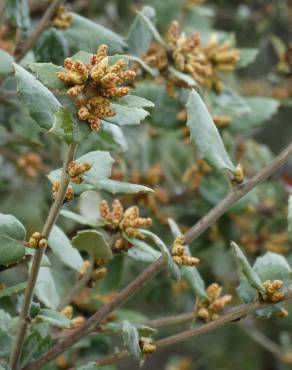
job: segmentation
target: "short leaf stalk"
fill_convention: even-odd
[[[46,248],[36,249],[33,259],[30,273],[26,290],[25,291],[23,304],[21,310],[17,331],[10,357],[10,368],[13,370],[17,369],[21,355],[27,328],[29,324],[29,312],[40,267],[42,258],[45,252]],[[54,202],[53,202],[41,233],[44,238],[48,239],[51,231],[58,217],[61,207],[63,203],[67,188],[69,184],[70,178],[67,172],[69,163],[73,160],[76,147],[76,144],[71,144],[68,148],[63,164],[60,186]]]

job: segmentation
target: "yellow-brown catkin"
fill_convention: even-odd
[[[80,184],[83,182],[83,178],[82,174],[83,174],[89,170],[90,170],[92,166],[90,163],[86,162],[78,164],[75,162],[73,161],[69,163],[68,168],[68,173],[72,182],[76,184]]]
[[[64,199],[64,201],[69,202],[69,201],[73,200],[74,196],[74,191],[72,186],[71,185],[67,185],[69,186],[67,187]],[[60,181],[54,181],[52,185],[52,191],[53,199],[55,200],[59,191],[60,187]]]
[[[52,21],[52,25],[57,28],[64,29],[66,29],[71,25],[73,18],[71,14],[67,12],[66,8],[63,6],[59,6],[59,7],[56,12],[55,16]]]
[[[139,340],[139,345],[141,350],[144,355],[149,355],[155,352],[156,350],[156,346],[154,343],[153,339],[148,337],[141,337]]]
[[[209,285],[206,291],[208,299],[199,298],[197,306],[197,316],[204,321],[207,322],[216,320],[219,316],[219,314],[224,308],[227,305],[231,302],[232,296],[228,294],[224,295],[221,295],[222,289],[223,288],[216,283],[212,283],[214,284]]]
[[[61,312],[61,314],[62,314],[68,318],[68,319],[72,319],[73,315],[73,307],[69,305],[65,307],[64,308]]]
[[[101,45],[98,49],[96,54],[93,55],[89,64],[87,64],[68,58],[64,62],[65,71],[58,72],[57,77],[62,81],[72,86],[66,91],[69,96],[75,99],[75,103],[79,107],[78,114],[80,120],[85,121],[89,124],[92,130],[98,130],[101,126],[101,119],[114,116],[116,113],[112,106],[112,99],[117,99],[129,94],[129,86],[121,86],[136,77],[135,71],[129,70],[125,70],[126,64],[125,60],[121,59],[112,65],[109,64],[109,58],[107,55],[107,45]]]
[[[42,158],[38,153],[32,152],[27,152],[19,157],[17,161],[17,166],[24,172],[26,176],[33,178],[37,177],[43,169],[44,165],[43,164]]]
[[[85,260],[79,271],[79,278],[83,277],[86,272],[87,272],[90,267],[90,265],[91,265],[89,261],[86,260],[86,262]]]
[[[242,164],[238,164],[234,170],[232,176],[232,181],[237,184],[241,184],[244,180],[244,174],[243,169],[241,165]]]
[[[137,238],[144,239],[143,234],[139,230],[139,228],[151,226],[152,224],[152,219],[140,217],[140,212],[137,206],[130,207],[124,211],[123,207],[119,200],[115,199],[112,204],[112,210],[111,212],[107,202],[103,200],[100,204],[100,215],[105,224],[105,228],[111,231],[116,232],[121,231],[125,233],[132,238]],[[128,248],[128,243],[120,241],[123,239],[118,239],[114,245],[114,250],[122,250]]]
[[[197,265],[200,261],[198,258],[194,257],[188,255],[185,249],[184,240],[184,235],[180,235],[176,237],[172,246],[171,252],[173,260],[179,265],[189,266],[193,266]]]
[[[85,318],[82,316],[79,316],[75,317],[73,320],[72,318],[71,324],[71,328],[74,329],[75,329],[79,327],[85,322]]]
[[[26,244],[27,247],[33,249],[39,249],[46,248],[47,244],[47,240],[38,232],[34,232],[31,236]]]
[[[279,280],[275,280],[271,281],[272,280],[266,280],[266,281],[262,283],[262,284],[265,289],[265,293],[261,293],[261,297],[263,301],[268,302],[274,303],[282,301],[285,297],[285,295],[281,290],[281,289],[283,285],[283,281]]]

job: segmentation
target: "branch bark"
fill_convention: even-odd
[[[21,310],[17,331],[10,357],[10,366],[11,370],[15,370],[18,368],[18,364],[21,354],[26,332],[29,322],[29,312],[36,282],[41,263],[42,257],[44,254],[46,248],[36,249],[33,259],[27,287],[26,287],[23,304]],[[41,232],[42,236],[46,239],[48,239],[50,232],[58,217],[70,179],[67,173],[69,163],[73,160],[76,144],[71,144],[68,148],[66,156],[63,163],[62,173],[60,183],[60,187],[55,200],[52,204],[48,216]]]
[[[248,304],[244,304],[236,307],[232,309],[227,313],[221,316],[216,320],[210,322],[199,326],[165,338],[158,340],[154,343],[156,345],[157,349],[170,346],[200,335],[216,329],[222,326],[227,323],[239,320],[247,315],[252,313],[257,310],[265,307],[273,303],[262,303],[258,301]],[[129,352],[125,350],[120,352],[114,353],[96,361],[96,365],[101,366],[112,364],[129,357]],[[285,301],[292,300],[292,295],[290,292],[286,297]]]
[[[111,312],[124,303],[144,286],[148,283],[166,266],[165,258],[161,257],[150,265],[134,280],[125,288],[109,303],[105,305],[95,313],[81,326],[73,333],[62,341],[54,346],[41,356],[28,364],[23,370],[35,370],[39,369],[46,364],[54,359],[96,328],[97,325],[108,316]],[[187,245],[200,236],[205,230],[216,222],[218,218],[222,216],[234,203],[245,195],[256,186],[264,181],[279,169],[288,159],[292,152],[292,141],[272,162],[272,163],[263,169],[244,184],[235,189],[228,195],[215,207],[209,212],[185,234],[185,240]]]

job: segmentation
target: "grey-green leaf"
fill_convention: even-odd
[[[142,354],[139,344],[139,334],[137,328],[133,325],[127,321],[124,320],[122,324],[122,329],[124,345],[126,346],[129,352],[134,358],[138,360],[141,358]]]
[[[54,309],[57,307],[60,302],[60,298],[58,294],[54,279],[52,275],[51,270],[49,267],[41,267],[39,271],[39,272],[35,289],[35,293],[37,297],[45,306],[49,308]]]
[[[258,54],[258,52],[259,50],[255,48],[244,48],[240,49],[240,58],[238,62],[236,64],[236,68],[243,68],[254,62]]]
[[[64,90],[64,91],[68,89],[68,85],[67,85],[59,79],[57,78],[56,73],[59,72],[64,71],[64,68],[51,63],[30,63],[29,66],[30,70],[36,74],[37,79],[41,81],[44,85],[53,90]]]
[[[41,309],[38,314],[36,318],[36,322],[37,321],[47,322],[54,327],[62,329],[65,329],[70,327],[71,322],[67,317],[60,313],[54,310],[50,309]]]
[[[19,220],[18,220],[12,215],[0,214],[0,264],[6,265],[17,262],[24,257],[25,253],[25,248],[23,242],[26,235],[26,231],[24,227]]]
[[[59,138],[64,140],[67,144],[71,144],[73,141],[73,119],[70,112],[65,108],[61,106],[60,106],[56,113],[55,114],[55,119],[52,128],[48,131],[52,134]]]
[[[0,68],[0,75],[3,76],[13,73],[13,65],[14,59],[11,55],[4,51],[0,49],[0,61],[1,59]]]
[[[37,122],[39,126],[47,130],[49,130],[53,126],[55,119],[55,113],[57,112],[61,105],[51,92],[40,82],[30,73],[20,66],[14,63],[15,74],[17,82],[17,89],[20,94],[23,101],[25,107],[31,117]]]
[[[64,264],[77,271],[79,271],[83,263],[83,260],[79,252],[74,248],[72,246],[70,241],[66,235],[59,227],[55,225],[52,230],[49,237],[48,242],[49,246],[55,255],[58,256],[59,260],[63,262]]]
[[[7,288],[0,290],[0,298],[11,296],[11,295],[16,294],[20,292],[26,288],[27,284],[27,282],[23,282]]]
[[[195,90],[191,90],[188,101],[186,105],[188,115],[187,124],[190,130],[192,140],[196,146],[200,156],[204,159],[211,165],[218,169],[227,169],[231,171],[235,168],[230,159],[227,153],[219,133],[205,104],[199,94]]]
[[[258,275],[251,266],[241,250],[236,243],[232,242],[231,241],[231,245],[234,255],[234,256],[242,273],[246,278],[251,287],[252,287],[258,291],[264,293],[265,291],[264,287],[262,286],[260,277]]]
[[[85,251],[94,258],[102,258],[111,259],[113,256],[111,249],[101,233],[95,230],[83,230],[78,232],[76,236],[72,240],[72,245],[76,248],[80,250]]]
[[[142,185],[137,184],[133,184],[109,179],[105,179],[103,180],[99,180],[97,184],[97,188],[101,190],[105,190],[113,194],[121,193],[128,194],[145,193],[152,192],[154,191],[150,188]]]
[[[150,263],[156,261],[161,255],[161,253],[156,250],[145,242],[141,240],[132,238],[130,238],[125,235],[124,237],[134,246],[126,252],[127,255],[135,260]]]

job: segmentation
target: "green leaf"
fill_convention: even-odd
[[[142,185],[123,182],[118,181],[114,180],[106,179],[104,180],[99,180],[98,183],[97,188],[101,190],[105,190],[113,194],[121,193],[128,194],[145,193],[152,192],[154,191],[150,188]]]
[[[23,225],[12,215],[0,214],[0,264],[7,265],[18,261],[24,257],[25,253],[25,248],[23,242],[26,235],[26,231]]]
[[[20,29],[24,31],[28,30],[30,26],[30,19],[28,1],[26,0],[6,0],[5,7],[5,13],[6,17],[13,26]]]
[[[6,52],[0,49],[0,61],[1,59],[0,68],[0,75],[4,76],[9,74],[13,73],[13,64],[14,60],[13,56],[12,56]]]
[[[85,251],[95,259],[98,258],[104,258],[109,259],[114,258],[110,247],[106,241],[101,233],[95,230],[83,230],[78,232],[76,236],[72,240],[72,245],[79,250]]]
[[[154,103],[142,97],[141,97],[134,95],[128,95],[121,97],[119,100],[119,104],[122,105],[135,108],[154,107]]]
[[[126,253],[127,255],[135,260],[144,262],[151,263],[157,260],[161,255],[161,253],[154,249],[154,248],[143,241],[138,239],[130,238],[125,235],[124,237],[132,244],[133,244],[133,247],[129,249]]]
[[[124,320],[122,324],[122,328],[124,345],[126,346],[129,352],[136,360],[140,360],[142,353],[139,344],[139,334],[137,328],[133,325],[127,321]]]
[[[266,252],[263,256],[257,257],[257,258],[254,264],[253,269],[257,274],[260,278],[263,283],[266,280],[273,280],[277,279],[285,281],[291,281],[292,274],[291,273],[291,268],[284,256],[276,253],[270,252]]]
[[[144,69],[150,76],[155,77],[159,76],[159,71],[156,69],[151,67],[147,64],[140,58],[136,56],[131,55],[127,55],[128,59],[131,61],[138,63],[142,69]]]
[[[51,309],[41,309],[38,314],[36,318],[36,321],[47,322],[54,327],[62,329],[66,329],[70,327],[71,321],[67,317],[62,314]]]
[[[115,103],[114,104],[113,102],[112,107],[115,111],[116,114],[112,117],[108,117],[104,120],[121,126],[126,125],[137,125],[149,115],[149,112],[141,108],[129,107]]]
[[[26,109],[31,117],[37,122],[39,126],[47,130],[49,130],[54,124],[55,119],[55,115],[59,108],[60,108],[60,104],[51,92],[40,82],[31,74],[19,65],[14,64],[15,74],[17,82],[17,89],[20,94]]]
[[[146,53],[148,50],[153,37],[153,32],[149,28],[149,27],[143,18],[141,14],[146,18],[150,20],[155,17],[155,9],[149,6],[144,6],[141,11],[141,12],[137,14],[133,22],[130,27],[128,35],[126,39],[128,46],[128,50],[129,54],[140,56],[142,53]]]
[[[199,94],[194,90],[192,90],[186,105],[188,116],[187,125],[190,130],[192,140],[195,144],[200,156],[204,159],[211,165],[218,169],[227,169],[231,171],[235,169],[227,153],[221,138],[208,110]]]
[[[101,226],[101,223],[97,220],[95,221],[82,215],[75,213],[71,211],[65,210],[61,210],[60,215],[61,215],[78,223],[84,225],[93,226],[91,227]]]
[[[259,276],[251,266],[241,250],[236,243],[232,242],[231,241],[231,246],[233,250],[234,256],[242,273],[246,278],[251,287],[262,293],[266,292],[265,291],[264,287],[262,286],[260,277]]]
[[[69,51],[67,42],[64,36],[62,31],[55,28],[49,28],[43,32],[39,38],[34,49],[36,59],[45,62],[50,62],[54,63],[59,64],[63,63],[64,59],[69,55]]]
[[[0,298],[11,296],[11,295],[16,294],[25,289],[27,285],[27,282],[23,282],[7,288],[0,290]]]
[[[197,84],[196,82],[191,76],[180,71],[179,71],[173,67],[169,67],[168,69],[170,73],[174,76],[179,80],[188,85],[186,86],[192,87],[197,86]]]
[[[181,271],[182,277],[184,277],[195,295],[204,299],[208,299],[208,296],[205,289],[205,283],[198,270],[195,266],[181,266]],[[178,226],[175,222],[175,221],[169,218],[168,221],[169,226],[174,237],[176,237],[181,234],[181,232]],[[185,248],[188,255],[191,255],[190,251],[188,246],[186,244]]]
[[[52,127],[48,132],[52,134],[59,138],[64,140],[67,144],[71,144],[73,141],[73,120],[71,114],[68,110],[61,106],[60,106],[55,115],[55,120]]]
[[[66,70],[62,67],[51,63],[30,63],[29,66],[30,70],[36,74],[37,79],[41,81],[44,85],[53,90],[62,90],[66,91],[68,89],[68,85],[67,85],[59,79],[57,78],[56,73],[59,72],[64,71]]]
[[[59,227],[55,225],[52,230],[48,239],[49,246],[55,255],[58,256],[59,260],[68,266],[77,271],[79,271],[83,264],[83,260],[79,252],[74,248],[72,246],[70,241],[66,235]]]
[[[160,250],[166,259],[171,277],[176,281],[179,281],[181,277],[180,269],[174,261],[168,248],[162,240],[155,234],[147,230],[141,229],[140,231],[145,235],[153,240]]]
[[[289,196],[288,205],[288,231],[290,239],[291,241],[292,239],[292,195]]]
[[[63,31],[66,39],[71,50],[77,51],[82,50],[89,52],[96,52],[97,48],[102,44],[108,44],[110,53],[121,52],[126,45],[122,37],[110,30],[90,20],[79,15],[74,13],[70,13],[73,17],[72,24],[67,29]]]
[[[54,279],[53,278],[51,271],[51,269],[47,267],[41,267],[39,271],[39,272],[35,289],[35,294],[40,301],[47,307],[53,309],[57,307],[60,302],[60,298],[58,294]]]
[[[241,48],[240,51],[240,58],[238,62],[236,64],[236,69],[243,68],[254,62],[258,54],[259,50],[255,48]]]

